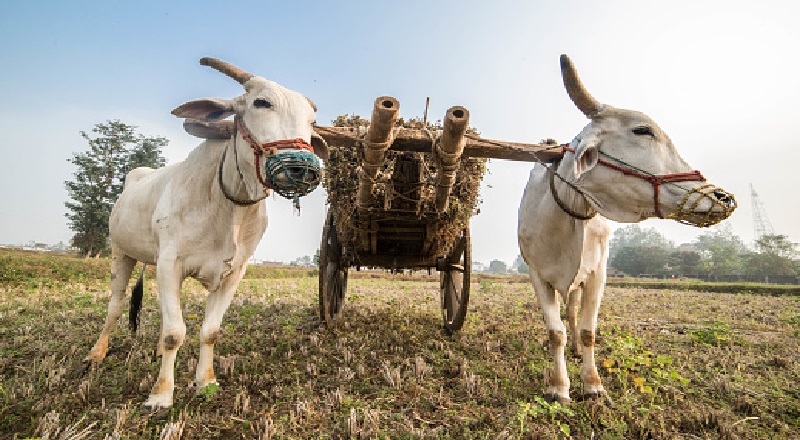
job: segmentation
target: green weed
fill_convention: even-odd
[[[527,433],[526,420],[530,417],[535,420],[540,416],[544,416],[552,425],[557,426],[560,432],[569,438],[570,434],[570,426],[558,418],[561,416],[570,417],[574,416],[574,412],[568,407],[557,402],[549,403],[542,397],[536,396],[533,403],[525,402],[518,402],[518,410],[516,416],[519,426],[519,431],[521,435]]]
[[[197,391],[197,396],[203,398],[205,402],[211,401],[214,395],[219,391],[220,387],[218,384],[212,382],[207,385],[201,389]]]
[[[794,310],[794,316],[782,321],[793,326],[794,327],[793,336],[796,337],[800,336],[800,310]]]
[[[601,365],[603,369],[627,390],[632,388],[641,394],[653,396],[659,386],[678,383],[685,384],[689,383],[689,379],[682,377],[676,369],[672,368],[673,360],[670,356],[656,354],[642,347],[642,339],[622,330],[617,327],[611,333],[621,333],[618,337],[610,338],[608,345],[609,355],[602,360]]]
[[[715,322],[711,325],[700,329],[690,330],[690,333],[694,336],[697,343],[708,346],[719,347],[724,344],[731,344],[738,341],[733,334],[730,326],[722,322]]]

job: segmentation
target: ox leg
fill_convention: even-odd
[[[239,269],[231,273],[223,280],[215,291],[209,293],[206,303],[206,307],[204,319],[200,332],[200,350],[195,379],[196,388],[198,392],[211,383],[217,383],[213,365],[214,347],[220,333],[220,327],[224,314],[229,306],[238,285],[245,271],[246,265],[242,265]]]
[[[602,274],[595,274],[588,278],[584,287],[583,297],[581,302],[580,333],[579,337],[582,345],[582,358],[581,377],[584,387],[584,398],[592,399],[603,396],[607,398],[606,392],[601,382],[595,363],[595,339],[598,314],[605,284],[605,269]]]
[[[173,403],[174,381],[174,368],[177,351],[184,341],[186,330],[180,303],[180,287],[184,278],[176,258],[169,258],[160,257],[157,264],[157,277],[160,294],[159,298],[162,322],[161,336],[162,360],[158,378],[155,383],[147,400],[143,405],[145,409],[156,410],[170,407]]]
[[[548,334],[549,349],[554,364],[552,368],[545,370],[545,380],[547,387],[545,398],[549,401],[557,401],[563,404],[570,402],[569,393],[570,382],[568,377],[564,353],[567,339],[566,329],[561,317],[559,299],[553,286],[540,280],[533,274],[531,277],[535,291],[544,314],[544,319]]]
[[[572,338],[573,344],[573,357],[579,357],[582,353],[582,348],[580,340],[578,336],[578,313],[582,295],[582,287],[578,287],[577,289],[570,291],[566,307],[566,315],[569,333]]]
[[[111,295],[103,328],[99,337],[95,344],[83,362],[88,363],[100,363],[107,355],[110,334],[114,329],[118,320],[121,315],[125,305],[125,292],[129,280],[136,263],[134,259],[125,255],[113,248],[112,249],[111,274]]]

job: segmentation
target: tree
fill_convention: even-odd
[[[794,258],[798,255],[797,248],[797,243],[793,243],[789,241],[788,236],[775,234],[770,235],[768,234],[757,239],[755,243],[757,251],[762,254],[768,254],[790,259]]]
[[[614,255],[618,250],[627,247],[653,247],[662,248],[668,251],[674,248],[674,243],[668,239],[654,228],[642,228],[637,224],[631,224],[615,230],[609,245],[609,256],[612,260]]]
[[[612,267],[632,275],[649,274],[665,274],[669,256],[675,244],[654,228],[642,228],[637,224],[632,224],[615,230],[609,246],[609,262]]]
[[[772,275],[797,275],[797,266],[793,259],[797,254],[797,244],[790,242],[786,235],[765,235],[756,240],[755,246],[758,252],[747,254],[745,258],[745,272],[749,275],[767,276]]]
[[[521,255],[518,255],[515,260],[512,266],[515,269],[517,273],[522,274],[529,274],[529,268],[525,261],[524,260]]]
[[[748,249],[742,240],[737,236],[732,233],[732,229],[730,223],[726,223],[696,238],[694,244],[697,249],[701,251],[705,251],[711,255],[707,263],[707,271],[716,275],[724,275],[741,274],[743,271],[743,262],[741,256],[747,253]]]
[[[638,275],[647,274],[651,275],[664,273],[669,259],[669,252],[666,248],[654,246],[627,246],[618,250],[615,254],[611,262],[612,267],[632,275]]]
[[[167,138],[159,137],[145,137],[135,132],[136,127],[125,124],[117,120],[104,122],[96,124],[92,130],[98,136],[92,137],[84,131],[79,132],[89,145],[88,151],[73,154],[72,158],[68,159],[77,169],[73,174],[75,180],[64,182],[71,201],[65,202],[70,229],[75,233],[72,239],[72,245],[78,248],[81,253],[87,256],[98,255],[108,249],[108,221],[112,207],[122,190],[126,173],[137,166],[162,167],[166,162],[160,149],[168,144]]]
[[[702,257],[700,253],[692,250],[681,250],[673,252],[669,256],[669,265],[676,275],[696,275],[703,274],[704,270],[702,262]]]
[[[122,174],[123,178],[129,171],[142,166],[153,168],[159,168],[166,165],[166,160],[162,153],[162,148],[166,146],[169,141],[162,137],[146,137],[139,135],[136,143],[130,151],[126,166]]]
[[[498,274],[503,274],[507,273],[507,265],[503,261],[497,260],[492,260],[489,265],[489,273]]]

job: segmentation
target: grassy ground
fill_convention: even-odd
[[[204,295],[199,283],[186,282],[182,303],[189,332],[177,360],[175,407],[168,413],[144,414],[139,409],[156,377],[159,363],[152,361],[160,324],[153,280],[148,283],[139,333],[134,337],[125,327],[125,316],[111,340],[111,352],[102,365],[84,375],[75,373],[100,331],[108,298],[107,279],[28,284],[0,283],[0,438],[504,438],[759,438],[800,438],[800,302],[796,297],[608,287],[601,313],[597,364],[615,406],[585,402],[561,406],[542,401],[544,367],[549,364],[544,343],[546,337],[537,303],[529,284],[485,280],[473,284],[469,314],[463,330],[453,337],[441,332],[437,282],[388,276],[351,279],[342,325],[334,331],[318,325],[316,278],[246,278],[224,320],[215,366],[221,386],[197,397],[188,385],[193,378]],[[579,360],[569,362],[574,397],[580,395]]]

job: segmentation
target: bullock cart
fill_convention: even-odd
[[[437,270],[440,275],[440,301],[444,326],[449,331],[459,331],[465,318],[470,291],[471,255],[469,221],[477,207],[479,186],[489,158],[523,161],[557,161],[563,153],[562,147],[552,141],[539,144],[523,144],[481,138],[469,126],[469,111],[461,106],[450,107],[440,125],[429,124],[425,121],[399,119],[399,102],[393,97],[384,96],[376,99],[370,120],[353,117],[339,117],[331,127],[315,127],[316,132],[328,142],[330,153],[323,182],[328,192],[329,209],[323,230],[319,258],[319,303],[321,319],[328,325],[335,324],[344,304],[349,268],[380,268],[390,270]]]

